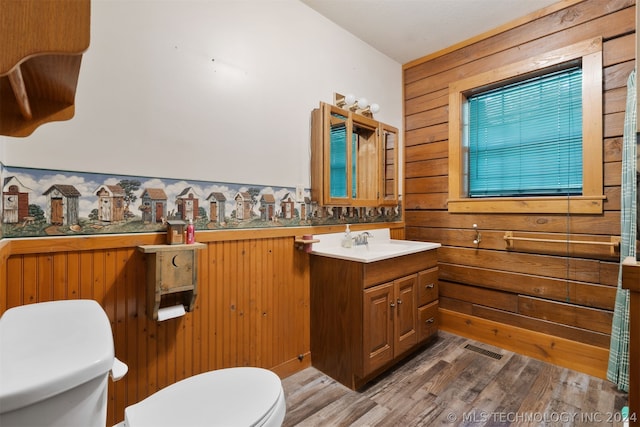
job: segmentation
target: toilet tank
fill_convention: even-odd
[[[107,381],[109,373],[114,363],[114,346],[110,323],[102,307],[94,300],[67,300],[26,305],[9,309],[0,317],[0,426],[106,426]]]

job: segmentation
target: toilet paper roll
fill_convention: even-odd
[[[185,308],[182,304],[173,306],[161,308],[158,311],[158,321],[163,321],[185,315]]]

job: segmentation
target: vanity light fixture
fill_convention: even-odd
[[[380,106],[375,103],[370,104],[368,100],[364,97],[358,98],[352,94],[343,95],[338,93],[334,93],[334,104],[339,107],[343,108],[368,117],[371,117],[380,110]]]

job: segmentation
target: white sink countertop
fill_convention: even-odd
[[[321,241],[313,244],[311,254],[352,261],[368,263],[435,249],[442,245],[438,243],[391,239],[389,228],[384,229],[380,229],[351,231],[352,239],[363,232],[367,232],[373,236],[368,238],[368,244],[355,246],[355,242],[351,248],[342,247],[341,244],[345,232],[317,235],[313,237]]]

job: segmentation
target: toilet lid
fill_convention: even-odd
[[[125,409],[125,419],[127,427],[196,426],[206,425],[225,426],[260,426],[263,421],[273,411],[283,392],[279,377],[268,369],[243,367],[216,370],[197,375],[175,383],[159,391],[140,402]]]
[[[0,319],[0,413],[8,412],[33,404],[102,376],[106,376],[113,365],[114,357],[114,348],[110,322],[102,307],[94,300],[65,300],[32,304],[15,307],[6,311]]]

